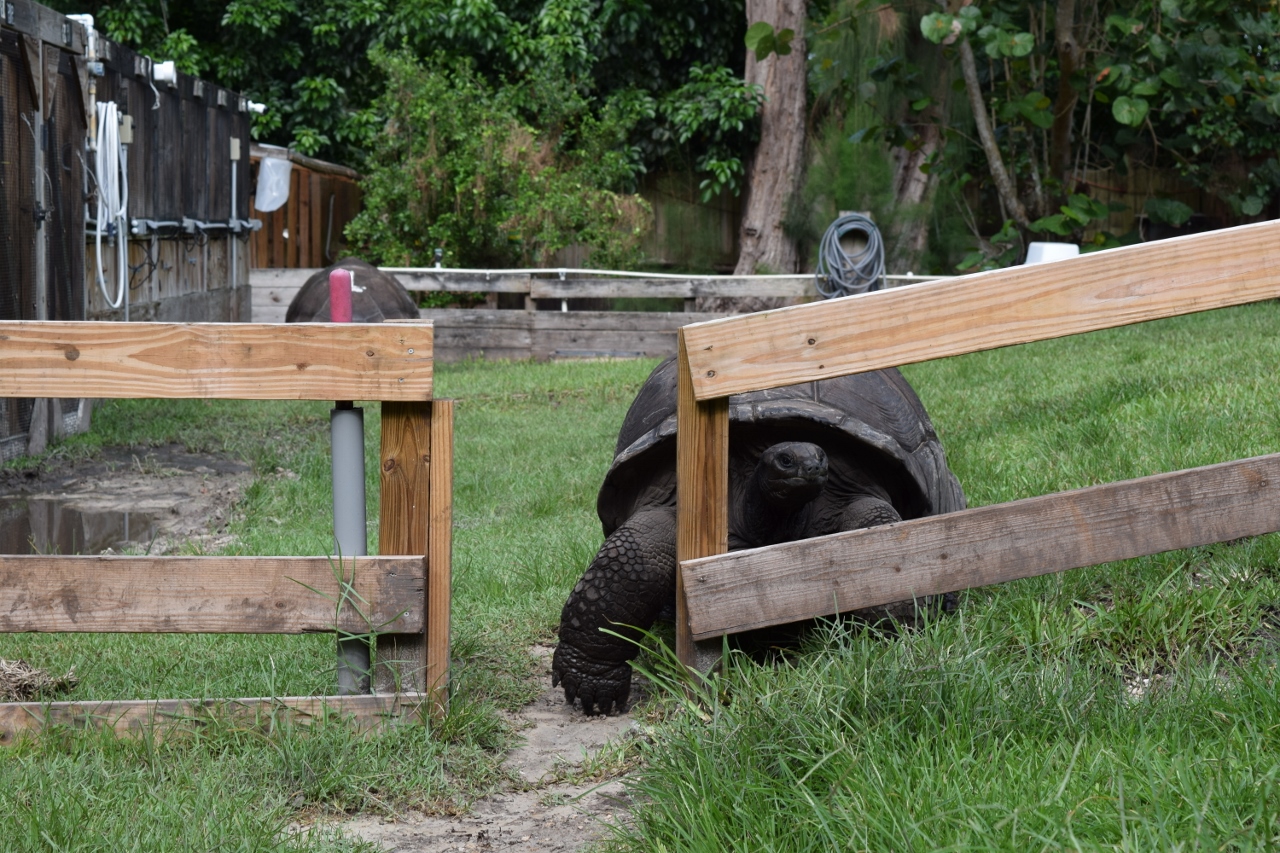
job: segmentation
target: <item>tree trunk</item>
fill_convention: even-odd
[[[1050,135],[1050,167],[1053,177],[1062,182],[1064,194],[1070,192],[1069,173],[1071,166],[1071,134],[1074,110],[1078,100],[1078,94],[1071,84],[1071,78],[1080,66],[1083,59],[1083,51],[1077,38],[1075,22],[1075,0],[1059,0],[1055,14],[1055,38],[1059,67],[1058,89]]]
[[[895,170],[893,187],[895,202],[894,231],[889,255],[886,260],[886,272],[896,274],[918,271],[928,246],[929,220],[927,213],[937,183],[935,175],[926,173],[920,169],[942,146],[941,124],[931,116],[921,126],[913,148],[894,147],[891,152]]]
[[[988,117],[987,105],[983,96],[977,74],[976,61],[969,39],[959,41],[958,47],[961,65],[972,110],[976,130],[1001,201],[1023,234],[1030,230],[1030,221],[1012,180],[1007,171]]]
[[[799,187],[803,171],[807,61],[804,34],[806,4],[800,0],[746,0],[747,26],[762,20],[772,25],[776,33],[788,28],[795,32],[790,53],[782,57],[774,53],[760,61],[748,50],[745,67],[745,81],[762,86],[765,98],[761,113],[761,138],[748,168],[746,202],[740,230],[740,253],[734,275],[797,272],[799,256],[795,242],[784,233],[783,222],[789,202]],[[713,311],[754,311],[782,305],[782,299],[743,299],[699,298],[698,309]]]

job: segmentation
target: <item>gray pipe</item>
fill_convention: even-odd
[[[353,558],[367,556],[363,410],[352,406],[350,402],[338,402],[331,412],[332,475],[335,544],[346,579],[351,577]],[[368,643],[362,639],[344,639],[339,636],[337,654],[338,695],[366,694],[370,692],[370,675],[371,663]]]

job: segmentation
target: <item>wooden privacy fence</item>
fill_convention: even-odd
[[[286,716],[305,722],[330,710],[369,725],[390,716],[423,716],[444,706],[448,671],[452,466],[452,403],[432,400],[432,329],[430,324],[302,324],[298,325],[20,322],[0,322],[0,394],[7,396],[341,400],[379,400],[382,404],[380,555],[341,561],[324,557],[0,556],[0,632],[275,633],[342,632],[376,636],[375,695],[209,700],[0,703],[0,745],[51,723],[110,726],[122,734],[153,724],[187,720],[205,713]]]
[[[383,268],[411,292],[486,293],[491,307],[470,309],[422,309],[422,316],[432,321],[436,331],[436,358],[444,363],[475,357],[490,359],[539,359],[586,357],[664,357],[676,353],[676,331],[685,324],[719,318],[724,314],[696,312],[697,297],[781,297],[796,301],[816,298],[813,275],[732,277],[720,276],[611,277],[568,270],[563,278],[554,271],[497,271],[418,268]],[[315,269],[251,271],[254,322],[282,322],[290,301]],[[568,310],[568,299],[684,299],[683,311],[632,311]],[[524,310],[497,310],[499,293],[523,297]],[[891,285],[931,280],[930,276],[889,276]],[[536,310],[540,303],[565,310]]]
[[[687,326],[681,330],[679,347],[677,652],[685,663],[705,668],[717,658],[720,636],[844,611],[1280,530],[1280,453],[727,554],[728,398],[732,395],[1280,297],[1280,222],[1268,222],[1097,253],[1049,264],[992,271],[939,282]]]

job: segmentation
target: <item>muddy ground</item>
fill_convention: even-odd
[[[231,542],[226,530],[233,508],[253,480],[249,465],[217,455],[189,453],[177,445],[144,448],[107,448],[89,460],[72,461],[55,457],[33,468],[0,471],[0,546],[4,553],[148,553],[152,555],[214,553]],[[133,522],[126,537],[124,514]]]
[[[254,478],[248,465],[225,457],[190,453],[175,445],[150,448],[108,448],[91,460],[49,460],[36,469],[0,471],[0,553],[109,553],[190,554],[213,553],[232,542],[226,530],[230,515]],[[588,717],[564,704],[562,690],[550,688],[551,647],[530,649],[538,661],[541,695],[509,718],[524,740],[505,760],[517,780],[505,791],[480,800],[467,815],[441,818],[408,811],[392,817],[364,816],[338,821],[322,820],[321,826],[399,853],[435,853],[439,851],[579,851],[609,836],[609,826],[626,819],[628,803],[620,780],[573,782],[583,761],[615,740],[638,736],[638,726],[629,714]],[[125,512],[134,520],[126,541],[121,521]],[[632,696],[633,706],[644,688],[637,683]],[[295,476],[289,471],[277,471],[276,476]]]

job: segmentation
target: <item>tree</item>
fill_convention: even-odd
[[[798,253],[795,241],[784,230],[787,208],[799,188],[804,166],[806,102],[805,3],[800,0],[746,0],[746,17],[753,25],[764,24],[770,29],[755,27],[757,49],[748,52],[745,63],[745,81],[762,89],[764,101],[761,111],[760,140],[751,159],[747,182],[746,201],[740,231],[740,252],[734,275],[751,275],[760,272],[789,273],[797,270]],[[761,41],[765,32],[777,34],[761,50]]]

